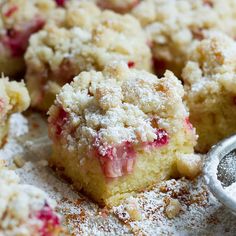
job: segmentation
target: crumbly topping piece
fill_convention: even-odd
[[[2,78],[4,77],[0,78],[0,122],[1,122],[8,118],[9,115],[16,112],[21,112],[25,110],[29,107],[30,101],[29,95],[27,90],[23,82],[9,81],[9,79],[7,78]]]
[[[5,236],[16,235],[49,235],[50,231],[59,226],[59,218],[56,214],[52,212],[55,206],[55,202],[48,198],[47,194],[35,187],[28,185],[19,184],[19,177],[12,171],[4,169],[0,171],[0,183],[1,187],[0,196],[0,236],[2,232]],[[45,227],[49,227],[50,223],[55,228],[48,229]]]
[[[165,209],[165,212],[168,218],[171,219],[176,217],[176,215],[177,217],[181,209],[181,205],[179,201],[177,200],[179,199],[175,199],[172,198],[168,199]]]
[[[236,60],[235,56],[236,52],[236,44],[233,39],[230,38],[222,33],[218,32],[214,32],[209,35],[208,38],[198,43],[192,52],[188,62],[185,67],[183,71],[183,79],[184,79],[187,96],[192,98],[194,102],[198,103],[202,97],[209,97],[209,101],[211,98],[208,94],[217,94],[224,89],[232,93],[236,94],[236,81],[235,77],[236,69]]]
[[[177,169],[180,175],[188,178],[193,179],[201,172],[202,168],[202,160],[200,155],[194,154],[182,154],[178,156],[176,161]]]
[[[170,135],[179,130],[183,129],[184,121],[188,114],[182,102],[183,88],[179,80],[169,71],[166,72],[164,77],[159,79],[154,75],[147,72],[130,69],[126,63],[122,62],[114,62],[109,65],[101,72],[89,71],[91,72],[83,72],[78,76],[74,78],[73,82],[64,86],[58,95],[55,103],[49,111],[51,128],[51,134],[62,134],[71,145],[76,147],[87,147],[91,148],[94,144],[94,141],[104,144],[120,144],[123,142],[130,142],[134,143],[145,142],[151,142],[157,138],[156,129],[163,129]]]

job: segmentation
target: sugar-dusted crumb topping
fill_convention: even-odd
[[[188,54],[195,42],[204,38],[204,32],[208,30],[218,29],[223,31],[232,36],[236,36],[235,17],[236,2],[232,0],[223,1],[219,0],[212,0],[208,1],[204,0],[183,0],[179,1],[173,0],[143,0],[133,11],[133,15],[136,16],[144,27],[148,35],[150,43],[152,47],[157,69],[170,68],[175,69],[176,73],[181,73],[181,70],[187,58]]]
[[[29,95],[27,90],[23,82],[9,81],[8,78],[2,78],[4,77],[0,78],[0,127],[4,121],[9,118],[9,115],[16,112],[21,112],[25,110],[29,107],[30,101]]]
[[[236,44],[234,40],[220,32],[214,32],[209,35],[208,38],[198,43],[192,52],[188,62],[185,67],[183,71],[183,78],[185,83],[186,95],[188,102],[194,104],[202,103],[202,99],[205,98],[204,106],[210,106],[213,104],[209,101],[215,102],[212,99],[212,95],[215,95],[223,90],[226,90],[230,93],[236,93],[236,81],[235,77],[236,69]]]
[[[0,171],[0,183],[1,187],[0,196],[0,235],[10,236],[13,235],[36,235],[42,236],[57,235],[56,231],[59,231],[60,220],[59,216],[54,212],[55,203],[48,197],[46,193],[35,187],[30,185],[19,184],[19,177],[12,171],[4,169]]]
[[[91,148],[95,146],[102,148],[107,145],[113,144],[132,143],[134,144],[143,143],[149,144],[158,139],[157,145],[162,145],[168,143],[169,136],[176,132],[183,129],[188,114],[182,102],[183,88],[179,80],[169,71],[166,72],[164,77],[159,79],[154,75],[147,72],[130,69],[126,63],[122,62],[114,62],[109,65],[101,72],[89,71],[91,72],[83,72],[78,76],[74,78],[73,82],[64,86],[58,95],[54,105],[50,108],[49,113],[50,133],[55,142],[62,135],[69,144],[69,148]],[[105,150],[98,150],[101,153]]]

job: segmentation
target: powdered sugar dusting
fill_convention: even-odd
[[[4,157],[11,165],[11,160],[15,154],[21,154],[26,161],[22,168],[19,168],[15,171],[20,175],[22,182],[36,185],[45,191],[54,199],[58,202],[58,212],[62,213],[65,224],[68,229],[69,235],[171,235],[210,235],[234,235],[236,231],[236,218],[229,212],[208,192],[207,188],[200,177],[195,181],[191,181],[184,179],[167,181],[155,186],[153,190],[137,194],[137,196],[121,205],[112,209],[100,208],[95,204],[81,194],[75,191],[66,181],[59,178],[48,166],[46,161],[50,154],[50,145],[47,140],[47,134],[45,122],[39,115],[34,114],[27,117],[28,123],[29,133],[19,137],[11,136],[7,145],[0,152],[0,157]],[[166,215],[166,207],[171,199],[177,199],[181,205],[181,209],[178,215],[173,219],[169,219]],[[14,117],[17,126],[10,125],[12,130],[20,129],[27,126],[26,120],[21,114]],[[137,213],[138,218],[134,217]],[[43,149],[39,152],[36,152],[40,149]]]

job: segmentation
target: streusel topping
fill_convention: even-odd
[[[207,94],[215,94],[225,88],[229,92],[236,93],[236,57],[235,59],[236,51],[236,44],[233,39],[222,33],[218,32],[214,32],[209,35],[208,38],[198,43],[192,52],[190,58],[183,71],[183,78],[185,82],[185,87],[188,92],[188,96],[194,96],[198,101],[200,97],[195,95],[207,96]]]
[[[73,82],[64,86],[58,95],[55,104],[49,111],[50,116],[49,121],[54,127],[51,131],[53,133],[62,134],[72,146],[92,146],[95,140],[105,144],[118,144],[125,142],[140,143],[151,142],[158,137],[155,129],[164,130],[170,135],[183,128],[184,120],[188,115],[186,110],[182,102],[183,88],[179,80],[169,71],[166,72],[164,77],[159,79],[154,75],[147,72],[130,69],[126,63],[122,62],[114,62],[109,65],[101,72],[89,71],[91,72],[83,72],[78,76],[74,78]],[[164,135],[164,131],[162,133],[158,135]]]
[[[9,115],[15,112],[21,112],[28,108],[30,103],[30,100],[28,92],[23,82],[9,81],[9,79],[7,78],[2,78],[4,77],[0,78],[0,122],[8,117],[5,115]]]
[[[0,195],[0,236],[2,233],[7,236],[14,235],[47,235],[46,232],[50,233],[45,227],[50,224],[55,223],[54,227],[59,226],[59,218],[55,213],[51,213],[55,205],[54,201],[49,198],[46,193],[35,187],[30,185],[19,184],[19,177],[12,171],[4,169],[0,171],[0,184],[1,188]],[[44,216],[47,212],[49,214]]]

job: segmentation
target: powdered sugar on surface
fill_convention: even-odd
[[[0,157],[5,159],[12,169],[16,167],[11,163],[15,155],[20,155],[27,161],[22,167],[15,170],[19,174],[23,183],[33,184],[47,192],[49,196],[56,200],[58,204],[57,210],[63,215],[64,221],[68,231],[68,235],[182,235],[235,235],[236,229],[236,218],[211,195],[204,183],[201,176],[196,181],[189,181],[185,179],[175,180],[170,180],[157,185],[152,190],[137,194],[134,198],[135,202],[136,210],[141,216],[140,220],[135,220],[131,215],[129,207],[125,204],[109,209],[99,207],[84,196],[73,189],[69,183],[59,178],[52,169],[49,168],[47,161],[50,155],[50,143],[47,137],[46,124],[45,119],[36,114],[30,114],[27,119],[20,115],[13,115],[11,122],[11,133],[8,144],[0,151]],[[181,205],[181,209],[178,215],[174,218],[170,219],[166,216],[165,209],[170,199],[177,199]]]

